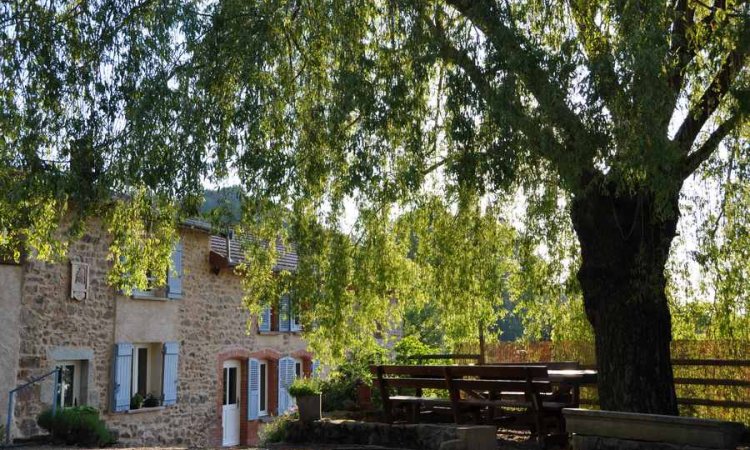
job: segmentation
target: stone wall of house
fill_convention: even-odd
[[[92,223],[81,240],[70,246],[69,259],[90,264],[90,284],[88,298],[80,302],[69,298],[70,266],[68,261],[58,264],[30,262],[25,266],[22,299],[18,383],[51,369],[60,354],[90,355],[87,379],[87,398],[90,405],[98,407],[109,427],[117,432],[122,443],[147,445],[176,444],[195,446],[219,445],[221,437],[221,363],[228,358],[247,359],[248,355],[270,349],[281,356],[304,353],[305,345],[299,336],[290,334],[258,335],[254,328],[248,328],[249,313],[241,307],[242,289],[239,277],[227,270],[214,274],[209,265],[209,235],[198,230],[183,230],[183,298],[178,300],[142,300],[119,295],[105,281],[111,264],[106,258],[109,240],[98,223]],[[145,409],[122,413],[111,413],[113,351],[115,342],[161,342],[176,341],[180,343],[178,374],[178,400],[176,405],[154,409]],[[15,410],[18,427],[25,436],[37,433],[34,417],[51,403],[52,389],[43,385],[24,393]]]
[[[106,407],[107,383],[109,377],[115,314],[115,292],[106,282],[107,273],[111,265],[106,259],[109,242],[99,223],[93,223],[79,240],[69,246],[68,260],[53,264],[30,260],[25,264],[20,317],[20,348],[18,382],[22,383],[54,368],[54,355],[60,351],[77,351],[91,355],[88,369],[89,379],[97,381],[88,386],[87,400],[90,405],[101,408]],[[22,435],[33,435],[39,432],[35,422],[36,416],[52,404],[52,384],[49,380],[22,392],[19,396],[15,411],[16,422]],[[71,261],[89,264],[90,281],[87,298],[82,301],[72,300],[70,296]]]
[[[21,305],[20,301],[22,284],[23,270],[21,266],[0,264],[0,424],[5,425],[7,417],[6,407],[8,400],[8,392],[16,386],[16,378],[18,367],[18,358],[20,341],[19,336],[19,321]]]

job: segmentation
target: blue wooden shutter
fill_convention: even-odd
[[[182,263],[183,253],[183,244],[179,240],[172,254],[172,263],[167,275],[168,287],[168,297],[171,299],[178,299],[182,297],[183,261]]]
[[[284,386],[284,383],[286,371],[286,358],[281,358],[278,363],[278,400],[277,398],[278,415],[282,415],[286,410],[286,400],[287,402],[286,390]]]
[[[260,374],[260,365],[258,359],[248,359],[248,420],[253,420],[258,419],[259,413]]]
[[[288,391],[288,387],[294,379],[294,359],[287,357],[279,359],[278,382],[279,391],[278,398],[278,414],[280,415],[285,413],[293,406]]]
[[[258,328],[260,332],[271,332],[271,306],[269,305],[263,309],[258,318],[259,321]]]
[[[113,372],[113,387],[112,410],[116,412],[125,411],[129,410],[131,397],[132,360],[133,354],[133,345],[129,343],[117,343],[115,346]]]
[[[290,320],[291,316],[290,299],[288,295],[284,295],[280,300],[279,315],[279,331],[283,332],[287,332],[291,331],[291,322]]]
[[[163,368],[162,405],[172,405],[176,404],[177,398],[178,370],[179,342],[165,342],[163,349]]]
[[[287,387],[292,384],[297,377],[296,374],[296,367],[297,360],[293,359],[294,358],[289,358],[289,362],[287,366]],[[288,389],[287,388],[288,404],[289,409],[296,405],[296,399],[288,393]],[[300,376],[302,373],[301,361],[300,363]]]

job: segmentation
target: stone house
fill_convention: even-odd
[[[313,357],[300,335],[300,327],[291,313],[289,298],[281,299],[279,311],[266,310],[259,321],[242,308],[242,283],[232,269],[242,258],[238,244],[224,236],[212,235],[211,228],[199,220],[187,220],[180,229],[180,241],[172,256],[175,269],[168,275],[168,284],[126,296],[105,283],[110,264],[106,258],[110,239],[99,223],[91,223],[82,238],[69,246],[68,261],[52,264],[27,259],[22,265],[0,264],[0,419],[5,423],[9,390],[60,366],[59,389],[54,393],[53,382],[42,382],[17,393],[13,409],[14,437],[37,435],[36,416],[56,400],[62,406],[89,405],[98,408],[107,426],[117,432],[121,443],[132,445],[234,446],[255,444],[261,424],[295,406],[285,387],[295,378],[313,373]],[[290,250],[279,260],[278,269],[295,270],[297,256]],[[138,397],[149,397],[138,409]]]

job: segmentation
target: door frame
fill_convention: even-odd
[[[222,398],[221,415],[222,437],[222,446],[229,447],[239,445],[241,440],[241,404],[242,400],[241,387],[241,364],[240,360],[234,359],[228,359],[223,362],[220,382],[222,390],[221,393]],[[226,429],[228,424],[225,412],[225,406],[223,400],[224,396],[229,394],[229,386],[224,383],[224,374],[228,368],[236,368],[235,393],[237,401],[236,406],[236,422],[234,419],[232,425],[236,426],[236,440],[227,443],[226,436]]]

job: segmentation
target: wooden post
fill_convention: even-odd
[[[393,418],[391,408],[391,406],[386,380],[384,377],[383,369],[382,365],[378,365],[376,371],[376,373],[382,401],[385,419],[387,423],[393,423]]]
[[[483,321],[479,321],[479,359],[478,364],[483,365],[486,363],[485,358],[485,343],[483,325]]]

